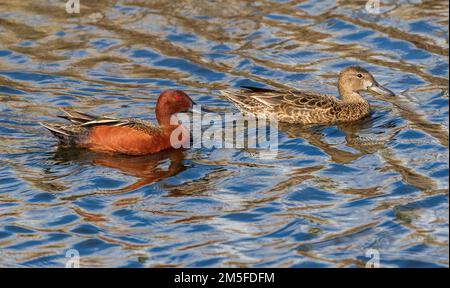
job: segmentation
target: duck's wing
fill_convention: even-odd
[[[118,122],[112,125],[115,126],[125,126],[147,134],[152,135],[162,132],[162,131],[161,127],[156,125],[151,122],[139,119],[133,118],[125,118],[127,119],[122,119]]]
[[[152,135],[159,133],[163,130],[159,127],[150,122],[138,119],[131,118],[121,119],[109,117],[98,117],[76,111],[70,108],[63,108],[62,110],[67,115],[59,116],[72,122],[72,124],[41,122],[40,124],[47,129],[65,145],[75,145],[82,142],[92,128],[100,126],[119,126],[132,128],[137,132]]]
[[[248,91],[243,89],[238,89],[240,90],[224,90],[220,91],[222,95],[233,103],[239,108],[246,111],[253,112],[251,113],[263,111],[268,108],[268,106],[261,102],[256,100],[251,97],[248,97],[252,94]]]
[[[69,107],[63,107],[59,109],[66,114],[64,115],[59,115],[58,117],[68,120],[74,124],[81,125],[90,125],[85,123],[98,123],[98,125],[101,121],[103,124],[108,123],[113,123],[118,121],[120,119],[117,119],[109,117],[103,117],[95,116],[77,111]]]
[[[284,95],[283,103],[288,104],[296,108],[301,109],[309,109],[307,110],[316,109],[316,110],[323,109],[328,109],[336,106],[339,100],[334,97],[329,95],[311,92],[301,91],[289,91],[286,93]]]
[[[278,91],[271,89],[263,88],[259,87],[247,86],[239,86],[246,91],[251,92],[258,92],[256,93],[266,92],[271,93],[269,92],[275,93],[279,92]]]
[[[328,95],[310,92],[294,90],[277,91],[269,89],[244,86],[241,93],[252,99],[257,101],[266,106],[272,108],[282,105],[288,105],[300,109],[327,109],[336,105],[337,99],[334,97]]]
[[[102,125],[123,126],[127,126],[143,132],[148,131],[153,132],[160,129],[159,127],[148,121],[143,120],[134,118],[129,118],[121,119],[112,117],[102,116],[95,116],[77,111],[69,107],[65,107],[60,109],[66,114],[58,116],[58,117],[66,119],[70,121],[76,125],[61,125],[67,127],[71,126],[76,127],[76,126],[86,128]]]
[[[128,127],[140,132],[152,135],[156,134],[162,131],[160,127],[156,125],[151,122],[139,119],[134,118],[130,118],[120,119],[109,117],[100,118],[95,120],[89,121],[79,125],[83,127],[90,127],[102,125],[111,126],[115,126]]]

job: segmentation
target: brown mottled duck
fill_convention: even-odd
[[[268,116],[273,113],[277,116],[278,121],[297,124],[330,124],[355,121],[363,118],[369,115],[370,109],[368,101],[361,96],[360,91],[371,91],[384,96],[395,96],[393,92],[381,86],[368,71],[360,67],[352,66],[342,70],[339,76],[338,87],[340,100],[333,96],[307,91],[300,91],[292,90],[278,91],[269,89],[246,86],[242,86],[243,89],[233,91],[229,90],[221,91],[222,95],[231,101],[242,111],[246,113],[261,114]]]

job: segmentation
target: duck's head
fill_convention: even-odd
[[[192,111],[193,105],[195,104],[191,98],[187,94],[180,90],[164,90],[160,95],[157,101],[155,114],[158,121],[160,125],[169,125],[171,116],[178,113],[188,112]]]
[[[343,98],[350,97],[355,94],[361,91],[369,91],[385,96],[396,96],[393,92],[387,89],[380,85],[368,71],[360,67],[356,66],[348,67],[341,71],[338,84],[340,93]]]

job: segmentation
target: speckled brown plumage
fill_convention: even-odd
[[[370,109],[369,104],[359,93],[359,91],[366,90],[371,90],[380,94],[389,95],[393,95],[392,92],[380,86],[369,72],[360,67],[348,67],[341,72],[338,85],[341,99],[338,99],[332,96],[313,92],[289,90],[287,91],[278,91],[267,89],[244,86],[240,90],[234,91],[221,91],[223,95],[231,101],[241,110],[246,113],[263,114],[267,115],[275,113],[281,122],[304,124],[328,124],[354,121],[366,117],[369,113]]]

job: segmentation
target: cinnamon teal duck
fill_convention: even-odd
[[[368,101],[363,98],[360,93],[362,91],[371,91],[384,96],[395,96],[393,92],[381,86],[368,71],[360,67],[352,66],[342,70],[339,76],[338,87],[340,99],[332,96],[308,91],[300,91],[292,90],[282,91],[246,86],[242,86],[240,90],[234,91],[229,90],[221,91],[222,95],[231,101],[244,113],[263,114],[267,116],[273,113],[278,117],[278,121],[296,124],[330,124],[342,122],[349,122],[361,119],[369,115],[370,109]]]
[[[171,148],[171,133],[180,126],[179,124],[173,125],[176,121],[171,122],[172,115],[183,112],[187,112],[192,109],[194,102],[183,91],[175,90],[166,90],[160,94],[156,106],[155,113],[159,126],[150,122],[134,118],[120,119],[108,117],[94,116],[76,111],[70,108],[64,108],[60,109],[66,114],[59,117],[69,120],[72,124],[42,122],[40,124],[49,130],[59,141],[62,146],[70,146],[74,147],[85,148],[96,151],[134,155],[144,155],[154,153]]]

